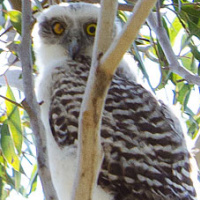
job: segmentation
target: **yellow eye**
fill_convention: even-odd
[[[90,24],[89,23],[86,27],[86,33],[91,36],[95,36],[96,30],[97,25],[94,23]]]
[[[62,24],[58,22],[57,22],[53,24],[52,28],[53,32],[57,35],[61,35],[64,31],[64,28]]]

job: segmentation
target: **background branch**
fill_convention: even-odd
[[[27,0],[23,0],[22,3],[22,39],[20,47],[20,55],[22,67],[23,86],[24,88],[25,99],[22,103],[29,115],[32,129],[35,136],[36,146],[36,150],[38,165],[38,172],[41,179],[42,184],[45,196],[48,200],[57,200],[56,192],[53,187],[50,174],[49,167],[47,159],[46,140],[44,132],[44,128],[40,118],[40,110],[35,96],[32,72],[31,51],[31,41],[30,37],[31,33],[31,12],[32,14],[31,7],[31,1]]]
[[[13,9],[20,11],[22,10],[22,0],[9,0],[9,2],[11,5]]]
[[[17,103],[17,102],[10,99],[2,95],[0,95],[0,98],[2,98],[7,101],[21,108],[23,108],[23,106],[19,103]]]
[[[188,70],[180,65],[175,55],[171,46],[170,41],[166,32],[163,26],[162,25],[159,14],[157,14],[158,22],[157,24],[155,17],[152,12],[148,17],[147,21],[151,28],[155,33],[157,38],[158,39],[160,44],[169,64],[169,69],[173,72],[184,78],[187,82],[194,84],[196,84],[200,86],[200,77],[197,75],[193,74]],[[199,149],[198,150],[198,151],[195,155],[198,166],[200,169],[200,138],[198,134],[195,144],[195,148]],[[157,12],[159,12],[158,9]]]
[[[5,86],[6,84],[6,79],[8,83],[10,85],[8,86],[14,87],[20,90],[21,91],[23,91],[23,86],[22,79],[20,79],[21,74],[22,72],[21,68],[17,67],[10,67],[10,68],[6,70],[6,72],[1,75],[0,76],[0,85]]]
[[[155,17],[152,12],[148,17],[147,21],[151,28],[155,33],[164,53],[169,64],[169,66],[168,66],[171,71],[179,75],[184,78],[184,79],[190,83],[196,84],[200,86],[200,77],[197,75],[193,74],[188,70],[180,65],[174,53],[170,43],[169,39],[165,30],[163,26],[159,26],[157,22],[156,21]]]

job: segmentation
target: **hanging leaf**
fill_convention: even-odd
[[[35,6],[34,4],[32,8],[33,10],[34,11],[38,11],[36,10],[42,11],[43,10],[42,3],[38,0],[34,0]]]
[[[1,163],[0,165],[0,178],[10,186],[12,187],[10,188],[15,188],[15,185],[12,177],[10,177],[10,176],[6,171],[5,165],[4,167]]]
[[[187,123],[188,131],[189,135],[193,137],[191,138],[195,139],[197,136],[199,131],[200,121],[200,114],[194,115],[194,114],[191,109],[187,107],[185,110],[186,114],[189,116],[189,120],[187,120],[186,125]]]
[[[193,73],[197,73],[197,66],[195,64],[193,54],[190,52],[188,52],[188,53],[182,56],[181,56],[180,60],[181,60],[183,66],[187,69],[193,72]]]
[[[21,173],[17,171],[12,170],[14,171],[15,183],[15,190],[19,192],[21,186],[20,182],[21,184]]]
[[[193,54],[196,59],[200,61],[200,52],[197,47],[198,46],[194,46],[194,44],[190,43],[189,46],[190,47]]]
[[[145,78],[146,78],[147,81],[152,91],[154,92],[154,88],[152,86],[147,72],[145,68],[140,55],[138,51],[138,49],[134,41],[133,43],[133,47],[135,51],[135,56],[138,62],[138,65],[143,73]]]
[[[176,88],[177,96],[177,101],[181,103],[181,106],[182,104],[184,109],[185,109],[187,105],[188,101],[188,95],[190,94],[191,90],[191,86],[188,84],[180,83],[176,85],[178,86]]]
[[[166,85],[168,81],[171,77],[171,73],[170,70],[167,69],[163,70],[161,68],[160,72],[161,70],[161,77],[160,82],[156,89],[158,90],[164,88]]]
[[[8,126],[6,122],[5,121],[1,128],[1,142],[2,152],[4,157],[11,166],[17,171],[21,170],[20,169],[20,162],[18,157],[16,153],[15,154],[15,150],[12,138],[11,137]]]
[[[177,74],[173,73],[171,73],[171,79],[170,79],[175,86],[179,81],[183,79],[182,77]]]
[[[13,11],[8,11],[7,13],[10,18],[11,22],[13,26],[21,36],[21,24],[22,14],[21,12],[16,10],[11,10]]]
[[[10,132],[12,136],[12,138],[14,142],[14,144],[19,154],[21,153],[22,144],[23,140],[22,133],[21,122],[19,109],[14,103],[7,101],[4,103],[6,104],[7,116],[7,120]],[[15,98],[11,89],[8,85],[7,88],[7,90],[6,97],[11,100],[15,102],[16,102]]]
[[[169,29],[170,41],[172,45],[173,46],[174,46],[174,42],[175,44],[177,38],[176,38],[182,27],[182,26],[178,18],[175,18],[172,23],[170,28]]]
[[[125,23],[127,22],[127,17],[123,11],[118,11],[118,13],[117,13],[119,18]]]
[[[5,186],[3,179],[0,177],[0,199],[2,200],[6,200],[9,195],[9,191],[7,189],[6,191],[4,186]]]
[[[37,186],[37,174],[38,176],[37,164],[35,164],[33,168],[32,175],[31,173],[30,186],[30,193],[35,191]]]
[[[200,5],[188,4],[183,4],[181,7],[181,9],[187,13],[190,17],[190,18],[193,22],[198,23],[200,16],[200,11],[199,13],[200,7]]]

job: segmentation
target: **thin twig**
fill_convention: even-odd
[[[156,10],[157,18],[158,26],[162,27],[160,26],[162,26],[162,22],[160,12],[160,0],[158,0],[156,4]]]
[[[0,97],[6,100],[7,101],[8,101],[13,104],[19,107],[24,109],[24,107],[20,104],[4,96],[0,95]]]
[[[10,26],[4,30],[0,35],[0,37],[1,37],[12,29],[13,29],[13,26]]]

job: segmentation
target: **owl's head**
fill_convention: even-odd
[[[95,5],[86,3],[62,3],[62,4],[50,6],[49,8],[44,10],[39,16],[33,30],[34,49],[36,53],[37,63],[45,65],[49,62],[57,60],[61,58],[76,60],[77,57],[82,56],[87,56],[91,57],[92,53],[95,35],[96,30],[97,26],[97,20],[100,9],[99,5]]]

